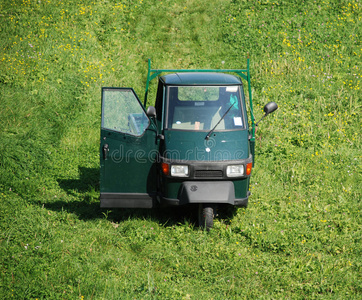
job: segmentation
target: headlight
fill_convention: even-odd
[[[229,165],[231,166],[227,166],[226,173],[227,177],[239,177],[244,175],[244,165]]]
[[[187,165],[172,165],[171,168],[171,176],[178,177],[188,177],[189,175],[189,169]]]

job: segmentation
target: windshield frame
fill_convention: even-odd
[[[204,87],[206,88],[210,87],[227,88],[237,87],[237,91],[234,93],[237,97],[238,102],[237,102],[239,113],[238,117],[240,117],[242,125],[238,125],[233,128],[229,128],[227,129],[217,126],[214,131],[219,132],[244,130],[248,128],[247,120],[245,117],[245,97],[242,84],[213,84],[211,85],[204,84],[200,85],[165,85],[164,112],[164,123],[163,125],[165,130],[170,130],[194,132],[208,132],[215,126],[210,126],[206,128],[201,129],[183,128],[172,128],[172,121],[170,117],[170,106],[186,106],[190,107],[194,106],[196,107],[205,106],[205,103],[209,103],[209,106],[219,106],[223,103],[226,110],[230,107],[229,103],[226,103],[227,101],[221,99],[220,94],[219,95],[219,99],[215,100],[206,101],[198,100],[194,101],[184,100],[179,100],[177,94],[177,100],[171,91],[172,88],[187,87]],[[223,114],[221,114],[219,119],[221,119]],[[174,99],[170,100],[173,96]]]

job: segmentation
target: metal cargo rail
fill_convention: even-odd
[[[206,72],[229,73],[235,73],[248,82],[249,101],[251,121],[251,142],[255,142],[255,120],[253,112],[252,93],[251,87],[250,66],[250,61],[247,57],[247,69],[151,69],[151,59],[148,59],[148,70],[146,86],[144,100],[144,106],[146,106],[148,94],[149,85],[150,81],[157,77],[162,73],[182,73],[180,72],[186,73],[186,72],[190,73],[195,72],[193,73],[200,72],[198,73]]]

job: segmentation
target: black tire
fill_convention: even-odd
[[[206,204],[199,204],[199,227],[207,230],[208,231],[213,227],[214,211],[215,210],[213,206]]]

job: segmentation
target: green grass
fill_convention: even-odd
[[[265,299],[358,299],[362,295],[361,210],[361,107],[361,43],[361,1],[233,1],[219,0],[205,4],[199,1],[30,1],[1,0],[0,5],[0,294],[4,299]],[[257,132],[257,156],[251,184],[252,195],[247,209],[239,209],[229,218],[216,220],[214,229],[208,233],[197,229],[188,210],[103,210],[99,208],[99,160],[100,94],[102,86],[133,87],[142,98],[147,74],[147,58],[151,57],[154,68],[245,68],[247,54],[250,53],[255,119],[261,118],[263,105],[269,101],[278,102],[279,110],[261,122]],[[157,88],[153,83],[148,99],[151,105]]]

